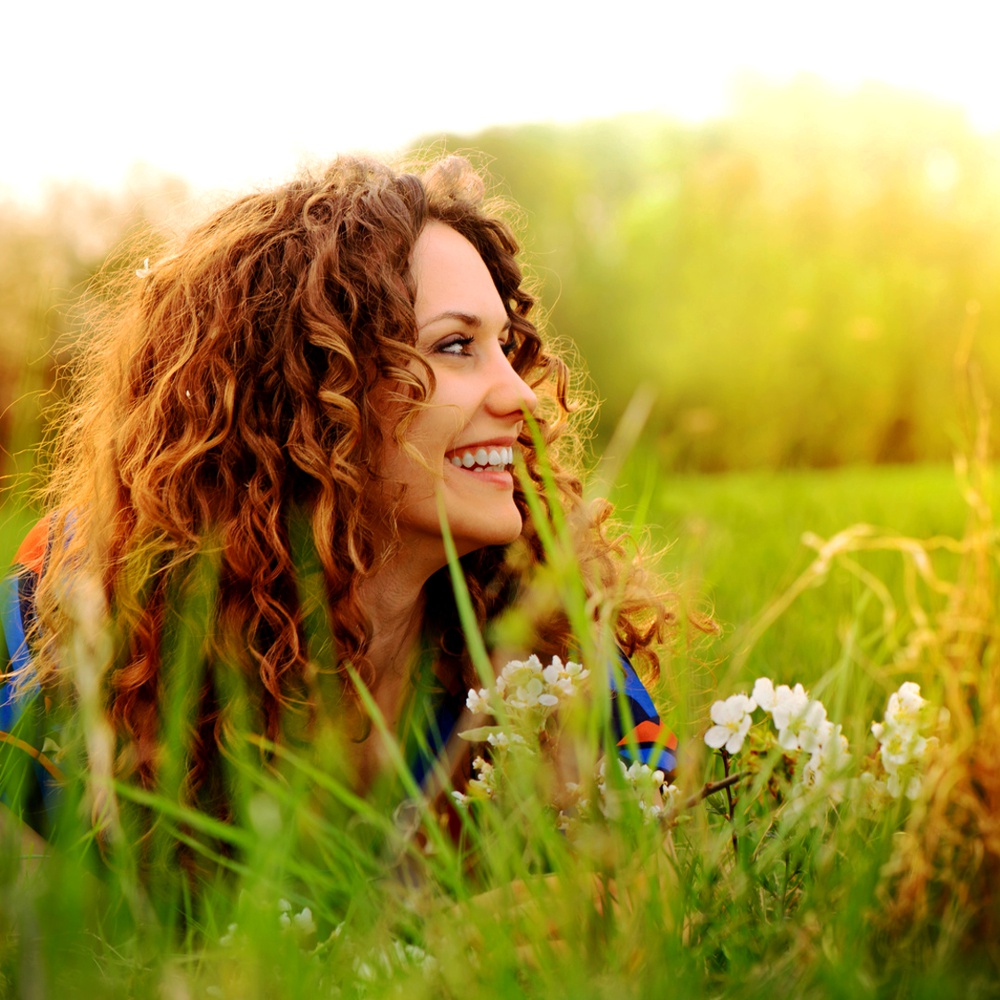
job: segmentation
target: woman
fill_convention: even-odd
[[[52,513],[26,541],[5,607],[5,629],[12,660],[0,709],[0,727],[7,733],[38,686],[51,704],[74,702],[65,649],[76,617],[92,624],[97,614],[79,612],[80,601],[96,592],[114,622],[112,661],[100,666],[103,704],[115,738],[115,773],[150,788],[157,784],[179,614],[206,558],[212,563],[213,617],[199,648],[203,666],[184,704],[188,733],[182,794],[192,803],[226,816],[228,807],[219,776],[229,724],[226,690],[234,676],[249,699],[250,727],[270,744],[305,739],[336,710],[346,731],[353,783],[364,791],[385,767],[385,747],[348,675],[348,663],[390,727],[398,727],[416,687],[432,690],[427,752],[412,757],[421,777],[452,732],[473,674],[449,578],[441,518],[446,517],[480,626],[488,630],[527,593],[546,558],[521,477],[546,508],[557,503],[577,526],[577,553],[586,589],[626,658],[641,657],[652,671],[670,615],[640,569],[604,531],[609,508],[584,509],[578,472],[579,438],[568,397],[569,371],[544,345],[529,317],[535,300],[523,285],[512,234],[483,196],[484,184],[464,159],[449,157],[414,176],[365,160],[339,159],[324,175],[245,197],[221,211],[131,277],[100,317],[77,376],[47,503]],[[672,768],[651,701],[626,661],[625,690],[634,737],[621,743]],[[553,608],[534,614],[531,652],[565,656],[576,647],[565,614]],[[315,607],[302,584],[310,560],[316,564],[330,641],[316,648]],[[541,437],[557,496],[546,496],[530,423]]]

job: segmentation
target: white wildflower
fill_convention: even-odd
[[[829,729],[824,739],[811,754],[802,771],[802,785],[809,788],[823,786],[831,800],[835,805],[843,800],[846,789],[846,784],[842,777],[850,762],[848,739],[841,732],[841,726],[828,723]]]
[[[665,775],[663,771],[658,769],[654,770],[646,763],[639,761],[635,761],[628,767],[619,759],[626,781],[634,788],[644,787],[652,785],[658,788],[662,786],[665,780]]]
[[[888,773],[893,773],[899,768],[918,760],[923,757],[927,742],[917,731],[892,727],[879,726],[875,738],[880,740],[880,755],[883,765]]]
[[[474,689],[469,689],[466,705],[469,710],[476,714],[492,714],[492,711],[489,699],[489,691],[484,688],[478,690]]]
[[[730,755],[739,752],[752,722],[751,714],[757,707],[754,700],[741,693],[734,695],[723,701],[717,701],[711,706],[710,714],[714,725],[707,731],[704,738],[707,745],[714,749],[724,748]]]
[[[850,760],[848,738],[842,734],[842,725],[838,724],[834,727],[831,722],[831,729],[814,755],[822,757],[825,766],[832,768],[843,768]]]
[[[644,818],[648,821],[659,820],[673,803],[678,792],[675,787],[666,785],[664,772],[638,760],[627,766],[619,757],[618,764],[627,787]],[[618,815],[621,800],[607,789],[605,762],[602,758],[598,765],[596,775],[600,809],[604,816],[612,818]]]
[[[922,786],[922,777],[916,774],[909,776],[904,787],[900,774],[896,772],[888,775],[886,782],[886,791],[894,798],[899,798],[904,794],[909,800],[915,800],[920,794]]]
[[[437,959],[419,947],[393,939],[387,947],[380,947],[369,950],[364,956],[357,956],[353,959],[352,967],[358,978],[367,983],[374,983],[381,979],[391,978],[401,970],[417,970],[426,975],[432,974],[438,967]]]
[[[888,794],[895,798],[905,795],[914,800],[920,793],[922,782],[921,769],[929,742],[920,730],[928,721],[928,703],[920,694],[919,684],[906,682],[889,697],[883,723],[872,722],[871,731],[879,743],[879,756],[887,776],[885,787]]]
[[[665,781],[665,776],[662,770],[650,768],[647,764],[635,761],[627,769],[620,760],[626,781],[636,794],[640,811],[646,821],[655,821],[662,817],[665,809],[662,799],[662,791]]]
[[[532,655],[525,661],[511,661],[506,664],[498,677],[497,689],[504,692],[507,687],[517,688],[527,685],[532,679],[540,678],[543,669],[541,663],[536,655]]]
[[[143,267],[135,271],[135,276],[141,279],[146,277],[150,274],[149,261],[148,257],[144,259]]]
[[[506,699],[509,706],[514,709],[529,709],[539,705],[549,706],[557,704],[558,699],[545,691],[544,684],[540,677],[534,675],[524,683],[516,686]]]
[[[799,682],[792,689],[785,685],[779,685],[774,694],[774,702],[770,710],[775,728],[781,731],[787,729],[792,718],[803,715],[810,701],[808,693]]]
[[[795,710],[789,709],[786,716],[784,707],[781,711],[781,726],[778,722],[778,709],[774,712],[775,725],[779,728],[778,742],[781,747],[788,751],[802,750],[809,753],[815,752],[833,732],[833,725],[828,721],[825,706],[817,700],[802,699],[794,697]],[[789,704],[793,703],[793,699],[789,699]]]
[[[770,714],[778,736],[778,744],[787,751],[803,750],[813,754],[833,732],[833,725],[828,721],[825,708],[821,702],[812,698],[800,682],[793,687],[783,684],[776,687],[770,679],[761,677],[755,683],[752,696],[757,705]]]
[[[520,734],[514,733],[507,733],[502,732],[489,733],[486,738],[487,743],[495,748],[506,749],[516,745],[526,746],[526,742]]]
[[[886,782],[878,778],[871,772],[863,772],[860,776],[860,786],[862,791],[867,792],[865,801],[869,806],[876,807],[880,806],[882,802],[885,798],[890,797]]]
[[[776,695],[773,683],[769,678],[757,678],[752,691],[751,698],[755,701],[756,705],[768,713],[772,712],[776,703]]]
[[[316,926],[311,911],[310,907],[305,907],[301,912],[293,916],[291,923],[297,933],[303,936],[307,936],[316,933]]]
[[[577,692],[577,683],[589,677],[589,671],[571,660],[564,664],[557,655],[549,665],[542,670],[542,676],[549,689],[550,693],[567,698],[573,697]]]
[[[606,791],[606,759],[602,757],[598,762],[595,773],[595,781],[599,794],[603,797]]]
[[[927,703],[920,694],[919,685],[913,682],[904,682],[899,689],[890,696],[884,720],[890,725],[898,727],[916,727],[920,724],[923,711]]]
[[[423,972],[428,974],[436,970],[438,963],[436,958],[417,946],[409,944],[404,944],[397,940],[393,940],[393,947],[398,964],[403,967],[416,966]]]
[[[283,898],[278,900],[277,907],[279,911],[278,922],[283,931],[293,930],[301,937],[306,937],[315,933],[316,929],[310,907],[305,907],[298,913],[294,913],[291,902]]]
[[[467,785],[467,799],[477,799],[494,798],[496,791],[496,781],[494,765],[478,755],[473,762],[473,769],[476,773],[477,777],[470,779]]]

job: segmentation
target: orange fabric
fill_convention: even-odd
[[[47,545],[50,515],[47,515],[30,530],[18,550],[14,560],[15,564],[23,566],[36,574],[40,574],[42,569]]]
[[[631,733],[618,742],[617,746],[624,746],[631,741],[638,743],[655,743],[661,737],[662,725],[645,719],[633,729]],[[670,734],[663,745],[668,749],[675,749],[677,745],[677,739],[675,734]]]

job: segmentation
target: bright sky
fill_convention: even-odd
[[[0,194],[34,201],[47,179],[82,179],[103,187],[116,188],[136,162],[180,176],[199,188],[241,189],[288,177],[301,161],[348,151],[393,151],[422,136],[450,131],[468,134],[493,124],[577,120],[651,108],[692,120],[725,114],[735,76],[749,70],[779,82],[806,70],[848,89],[870,79],[914,89],[963,106],[975,127],[1000,131],[1000,60],[997,56],[1000,3],[995,0],[837,0],[557,0],[410,0],[268,0],[128,0],[23,0],[6,4],[0,19]]]

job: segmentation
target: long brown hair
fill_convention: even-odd
[[[540,397],[537,422],[558,496],[545,496],[539,459],[527,428],[519,442],[535,491],[583,523],[578,554],[591,590],[615,597],[614,631],[621,648],[657,669],[656,645],[673,617],[640,568],[608,529],[608,506],[582,511],[579,437],[569,404],[569,368],[547,349],[529,317],[536,300],[524,285],[512,231],[485,196],[484,182],[464,158],[448,157],[413,175],[364,159],[340,158],[324,173],[237,200],[168,248],[110,301],[74,374],[75,393],[62,430],[48,502],[56,517],[48,567],[39,584],[38,666],[42,686],[58,683],[60,636],[69,625],[61,580],[84,571],[101,582],[123,643],[106,679],[108,710],[120,743],[119,772],[154,782],[163,708],[162,647],[176,585],[208,546],[216,553],[218,595],[208,645],[211,665],[239,670],[253,693],[260,734],[278,741],[288,711],[314,711],[314,676],[348,662],[371,680],[366,651],[372,630],[358,599],[360,583],[377,568],[379,538],[395,513],[384,509],[377,462],[385,431],[373,404],[373,387],[388,385],[416,412],[434,389],[433,375],[414,349],[417,334],[408,264],[415,241],[429,219],[444,222],[472,242],[486,264],[511,320],[516,346],[510,362]],[[522,537],[514,546],[482,549],[462,559],[475,609],[484,626],[512,604],[545,556],[520,485],[514,495],[525,522]],[[300,516],[321,569],[335,650],[326,664],[309,661],[291,524]],[[188,779],[196,789],[220,751],[220,700],[209,671],[197,696]],[[426,629],[456,659],[457,612],[445,569],[429,581]],[[537,652],[565,652],[572,642],[565,616],[555,613],[539,626]],[[405,440],[406,419],[391,432]]]

